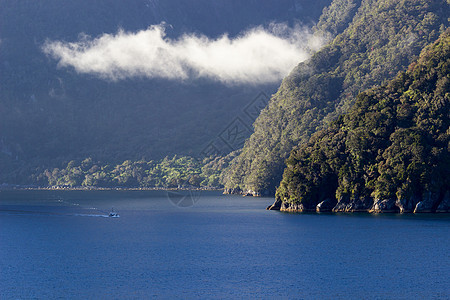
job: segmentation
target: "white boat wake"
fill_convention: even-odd
[[[85,217],[93,217],[112,218],[116,218],[121,217],[117,214],[116,213],[113,217],[109,214],[97,214],[69,213],[48,212],[38,211],[28,211],[24,210],[4,209],[0,209],[0,214],[27,216],[25,215],[32,216],[64,216]]]

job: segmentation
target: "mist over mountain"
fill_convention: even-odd
[[[270,96],[293,65],[307,58],[321,43],[311,38],[309,30],[318,20],[323,8],[332,1],[195,1],[150,1],[136,0],[124,2],[107,1],[2,1],[0,6],[0,182],[24,183],[30,168],[53,166],[75,159],[90,157],[105,161],[118,162],[127,159],[156,159],[175,154],[197,156],[238,118],[250,129],[254,117],[242,120],[246,108],[262,92]],[[219,152],[225,154],[238,148],[233,145],[221,145]],[[228,58],[231,52],[242,61]],[[153,47],[141,46],[135,45],[146,42]],[[247,138],[252,130],[244,132]]]
[[[287,71],[297,64],[298,60],[305,60],[309,55],[311,51],[318,50],[323,43],[323,39],[315,36],[307,28],[302,29],[298,26],[292,29],[283,24],[271,24],[270,29],[256,27],[231,39],[227,34],[212,40],[204,35],[190,34],[186,33],[176,39],[171,39],[166,36],[166,25],[162,23],[137,32],[125,32],[121,30],[115,34],[106,34],[94,39],[83,36],[76,42],[47,41],[42,48],[45,53],[57,60],[59,67],[73,67],[77,73],[93,74],[99,77],[115,81],[134,77],[170,79],[183,81],[190,78],[206,78],[229,85],[253,84],[258,85],[277,82],[285,76]]]

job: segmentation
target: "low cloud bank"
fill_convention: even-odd
[[[227,84],[258,84],[274,82],[278,81],[288,74],[290,70],[300,62],[308,58],[311,52],[318,49],[322,45],[322,41],[314,36],[307,30],[299,27],[290,28],[282,24],[274,24],[268,29],[259,27],[249,30],[234,38],[224,35],[215,39],[211,39],[205,36],[190,34],[186,34],[176,39],[167,38],[165,32],[165,24],[151,26],[147,29],[133,33],[120,30],[115,34],[104,34],[96,38],[84,36],[76,42],[47,41],[42,48],[45,53],[57,60],[60,67],[73,67],[77,72],[93,74],[102,78],[113,80],[118,80],[133,77],[162,78],[176,80],[182,80],[205,77]]]

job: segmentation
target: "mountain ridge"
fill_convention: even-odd
[[[307,143],[301,145],[290,154],[280,187],[277,190],[275,203],[267,209],[290,211],[346,212],[365,211],[374,213],[387,212],[415,213],[426,212],[450,212],[450,153],[450,31],[448,30],[435,43],[426,47],[417,61],[412,63],[406,72],[401,72],[389,83],[364,92],[358,95],[355,105],[328,128],[315,133]]]
[[[258,195],[272,195],[281,180],[287,157],[296,144],[306,142],[311,134],[322,128],[352,106],[354,97],[360,92],[393,77],[415,59],[423,48],[434,41],[448,26],[449,5],[447,1],[429,1],[419,0],[397,1],[390,0],[344,1],[335,1],[330,5],[335,11],[342,7],[352,13],[344,14],[344,20],[350,24],[330,43],[316,53],[308,60],[298,65],[283,81],[279,89],[254,123],[255,131],[245,144],[241,154],[233,160],[224,175],[225,193],[240,193]],[[339,15],[328,10],[328,16]]]

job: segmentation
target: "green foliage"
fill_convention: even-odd
[[[88,158],[79,163],[74,161],[70,161],[65,168],[46,169],[46,170],[33,176],[35,183],[44,186],[75,187],[96,187],[109,188],[113,187],[132,188],[221,188],[220,181],[220,170],[227,167],[229,161],[234,155],[223,157],[212,157],[206,158],[201,161],[191,157],[185,156],[174,156],[171,158],[167,157],[157,161],[133,161],[127,160],[120,164],[113,166],[102,164],[98,162],[94,162],[92,158]]]
[[[388,83],[359,95],[354,106],[329,127],[314,134],[306,144],[301,144],[289,157],[282,181],[277,191],[277,196],[286,202],[303,203],[309,210],[326,198],[345,203],[353,202],[359,199],[400,199],[420,198],[424,192],[434,192],[442,195],[450,189],[450,157],[449,153],[450,137],[450,31],[446,31],[436,43],[424,49],[418,61],[410,65],[408,71],[400,74]]]
[[[323,12],[316,27],[321,33],[326,35],[331,34],[335,36],[343,31],[351,21],[361,3],[361,0],[334,0],[328,7],[324,8]]]
[[[281,86],[254,124],[255,131],[245,145],[240,156],[234,160],[224,176],[224,184],[227,189],[254,190],[260,192],[265,189],[272,193],[281,180],[286,158],[295,146],[306,142],[313,133],[325,127],[352,106],[356,97],[360,92],[391,79],[415,60],[423,48],[434,41],[448,26],[449,5],[446,0],[375,0],[367,1],[335,0],[325,12],[317,27],[319,32],[328,31],[334,34],[339,33],[333,41],[307,61],[298,65],[283,81]],[[389,123],[397,112],[385,106],[385,108],[368,112],[371,118],[364,120],[372,124],[371,134],[383,138],[395,124]],[[378,139],[372,139],[366,132],[352,133],[354,137],[348,141],[354,149],[352,155],[358,156],[362,164],[369,153],[358,153],[359,149],[366,143],[377,143]],[[412,120],[408,117],[415,108],[406,103],[398,108],[401,116],[398,120],[405,126]],[[342,196],[355,197],[361,188],[342,185]],[[448,85],[447,79],[441,78],[436,87],[436,94]],[[413,99],[421,96],[412,91],[407,95]],[[349,174],[358,174],[359,169],[349,169]],[[361,137],[363,144],[355,144]],[[344,177],[343,181],[347,182],[350,178]],[[379,127],[383,123],[387,127]]]

